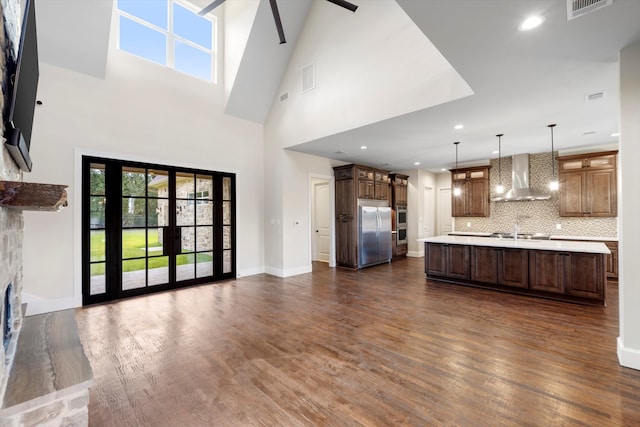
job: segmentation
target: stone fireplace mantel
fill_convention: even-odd
[[[46,184],[14,181],[0,181],[0,206],[22,210],[51,211],[58,211],[67,205],[67,198],[66,185]]]

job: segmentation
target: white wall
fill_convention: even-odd
[[[26,212],[24,240],[24,295],[30,314],[66,308],[80,303],[79,195],[80,153],[102,154],[111,157],[237,173],[237,269],[239,276],[264,272],[263,169],[264,162],[262,126],[223,115],[223,90],[218,86],[209,84],[167,68],[163,68],[122,52],[116,51],[110,53],[106,78],[101,80],[42,63],[40,70],[39,97],[44,104],[36,109],[31,152],[34,163],[33,172],[25,177],[25,181],[61,184],[68,184],[69,207],[60,212]]]
[[[637,218],[640,207],[637,185],[640,180],[640,170],[637,163],[640,156],[640,78],[640,42],[620,51],[621,133],[619,163],[621,175],[619,197],[621,215],[619,231],[620,236],[619,277],[620,323],[620,335],[618,339],[618,355],[621,365],[640,370],[640,288],[638,260],[640,259],[640,225]]]

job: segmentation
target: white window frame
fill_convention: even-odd
[[[210,79],[205,81],[216,84],[218,64],[217,57],[217,19],[214,15],[201,17],[211,22],[212,26],[212,46],[210,50],[199,45],[189,40],[174,34],[173,31],[173,2],[195,13],[200,12],[197,7],[187,2],[176,0],[167,0],[167,9],[168,29],[164,29],[119,9],[116,1],[115,8],[117,17],[116,22],[116,29],[117,33],[116,44],[117,49],[132,55],[137,56],[148,61],[153,62],[145,58],[130,52],[126,51],[120,49],[120,18],[121,16],[153,30],[161,33],[166,36],[166,58],[167,62],[164,66],[171,68],[177,71],[195,78],[202,79],[182,71],[175,68],[175,42],[179,41],[210,55],[211,61],[211,74]]]

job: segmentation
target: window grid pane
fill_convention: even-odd
[[[119,45],[119,49],[136,55],[161,65],[167,65],[167,53],[166,51],[167,39],[166,35],[151,28],[131,20],[120,15],[119,25],[120,23]]]

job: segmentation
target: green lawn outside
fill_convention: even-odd
[[[123,231],[122,237],[123,267],[123,272],[145,270],[145,229],[129,229]],[[90,242],[90,258],[92,262],[105,260],[105,233],[101,230],[91,231]],[[162,250],[156,251],[150,251],[148,261],[149,265],[149,269],[167,267],[169,260],[168,256],[161,256]],[[177,256],[177,265],[193,264],[194,254],[182,254]],[[99,263],[91,265],[91,276],[104,275],[105,263]],[[151,232],[149,235],[149,248],[160,247],[162,246],[157,237],[157,233]],[[212,260],[212,256],[204,253],[197,253],[197,262],[204,262]]]

